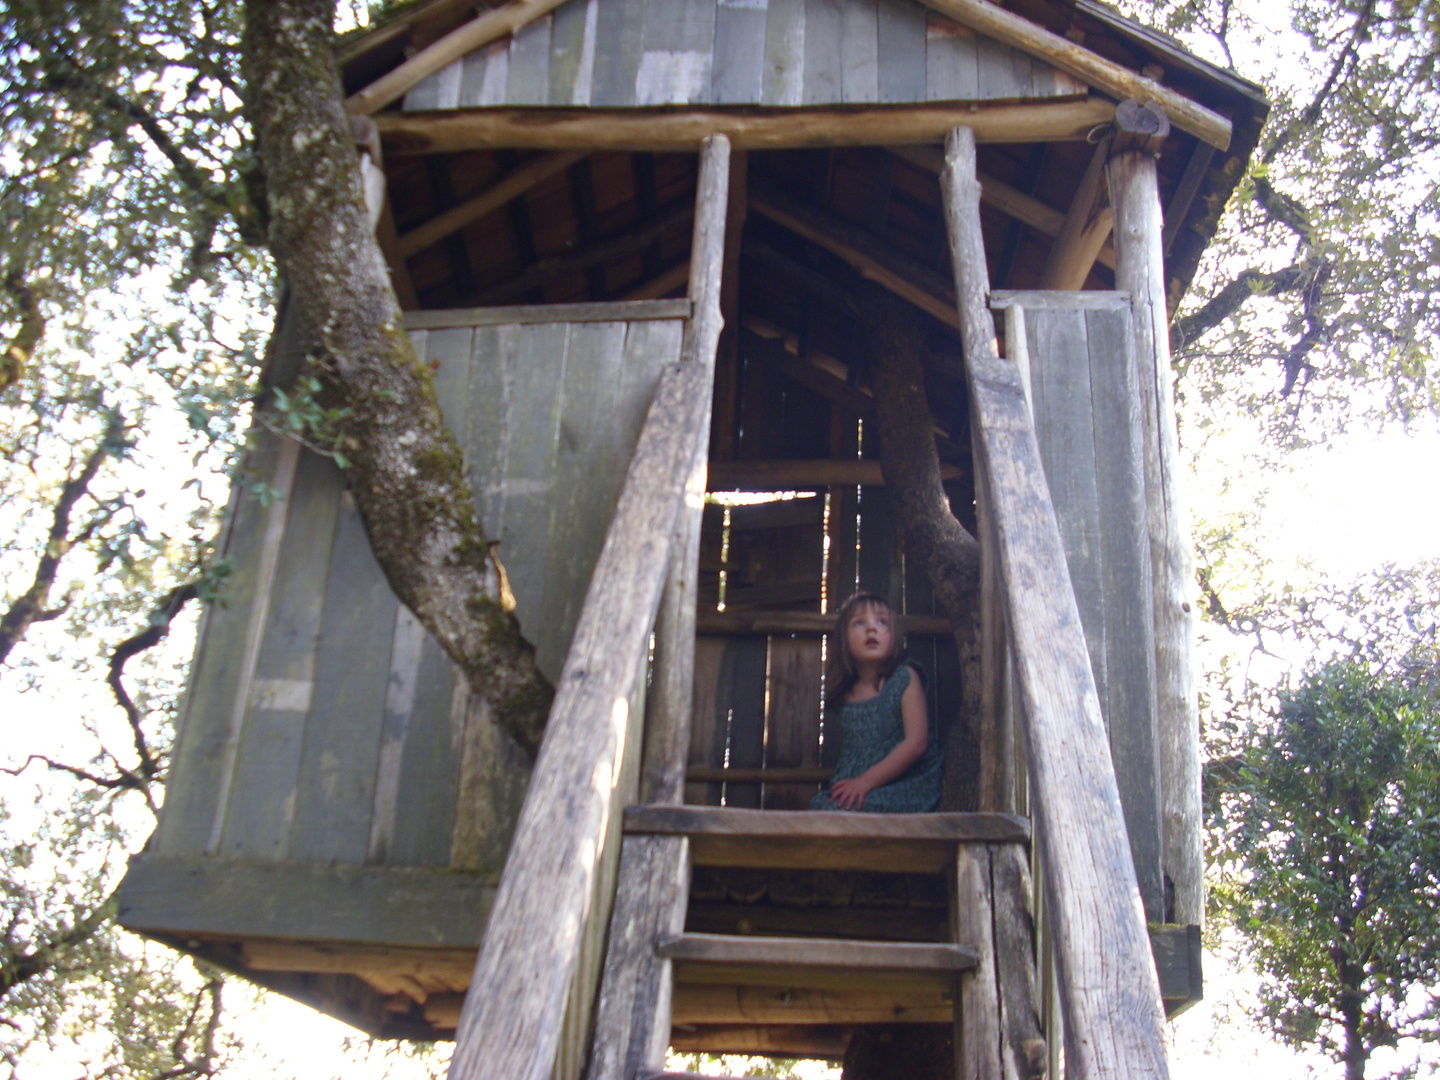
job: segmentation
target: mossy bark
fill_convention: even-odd
[[[444,424],[428,370],[419,363],[405,332],[401,312],[364,208],[358,160],[332,51],[334,0],[247,0],[243,64],[249,114],[264,171],[270,216],[269,242],[297,310],[312,364],[345,414],[342,439],[349,479],[377,559],[393,589],[462,669],[472,690],[487,702],[495,719],[532,753],[538,748],[553,690],[535,665],[533,649],[524,639],[476,514],[459,447]]]
[[[924,327],[913,309],[877,286],[863,288],[860,306],[872,368],[883,472],[898,509],[907,557],[919,561],[932,585],[939,608],[953,625],[961,668],[961,704],[959,720],[951,724],[944,748],[945,774],[942,808],[956,810],[975,809],[976,757],[974,726],[980,706],[979,586],[980,556],[978,543],[953,515],[942,483],[922,360],[929,350]]]

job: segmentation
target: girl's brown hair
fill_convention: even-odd
[[[887,679],[900,665],[904,644],[897,616],[887,599],[875,593],[859,591],[847,599],[838,612],[835,632],[829,650],[825,695],[826,708],[837,708],[858,680],[858,672],[848,646],[848,625],[856,611],[872,607],[881,609],[890,615],[892,634],[892,651],[881,661],[881,675]]]

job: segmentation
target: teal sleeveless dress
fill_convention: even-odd
[[[845,702],[827,715],[827,730],[833,731],[838,719],[840,754],[832,781],[857,777],[887,756],[905,737],[900,701],[916,670],[905,662],[888,678],[877,697],[861,702]],[[932,722],[929,726],[929,740],[925,752],[899,778],[870,792],[865,799],[860,811],[882,813],[913,813],[935,811],[940,799],[942,762]],[[812,799],[811,809],[823,810],[841,809],[831,804],[828,785]]]

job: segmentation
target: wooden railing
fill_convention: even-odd
[[[1021,376],[1014,362],[1000,359],[987,301],[988,275],[981,229],[973,131],[959,127],[948,136],[942,181],[976,439],[978,500],[986,507],[990,535],[980,538],[994,552],[1026,746],[1030,797],[1045,882],[1046,916],[1056,954],[1068,1076],[1085,1080],[1168,1077],[1161,1000],[1106,733],[1083,632]]]
[[[721,135],[707,140],[702,151],[690,291],[695,310],[686,330],[681,362],[663,372],[592,578],[566,661],[460,1020],[450,1080],[549,1080],[553,1072],[576,1076],[586,1041],[609,892],[602,877],[613,874],[618,842],[617,789],[639,770],[639,712],[652,627],[674,657],[683,657],[685,627],[666,629],[684,595],[661,602],[673,562],[694,565],[720,316],[719,282],[728,177],[729,143]],[[683,671],[661,662],[658,647],[652,695],[688,694]]]

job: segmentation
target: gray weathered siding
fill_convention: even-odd
[[[155,855],[483,869],[501,866],[529,768],[520,750],[469,701],[448,658],[393,594],[378,567],[341,471],[330,461],[262,432],[246,464],[248,474],[276,491],[268,505],[238,485],[225,550],[234,567],[224,603],[207,611],[196,655]],[[591,305],[572,322],[496,321],[494,311],[474,315],[474,324],[411,331],[420,358],[435,367],[436,396],[465,453],[487,535],[498,539],[525,632],[549,678],[558,678],[593,568],[662,365],[678,360],[683,324],[677,317],[654,319],[654,305]]]
[[[927,10],[915,0],[574,0],[514,35],[460,59],[413,88],[403,101],[406,112],[506,106],[611,107],[712,104],[781,106],[1010,100],[1084,94],[1085,86],[1028,55],[983,37]]]

